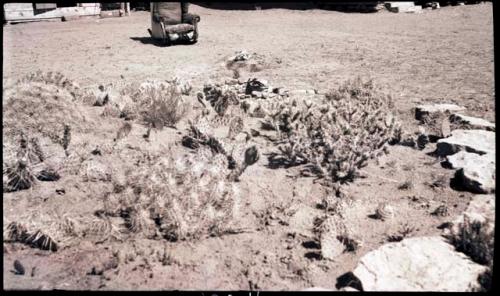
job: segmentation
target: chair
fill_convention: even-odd
[[[197,43],[198,33],[197,25],[200,20],[200,16],[188,13],[188,3],[182,2],[151,2],[151,14],[152,28],[147,30],[153,39],[160,40],[164,44],[168,46],[177,41],[186,41],[192,44]]]

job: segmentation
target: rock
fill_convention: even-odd
[[[437,154],[440,156],[445,156],[454,154],[460,151],[464,151],[480,154],[495,153],[495,133],[490,131],[478,130],[453,130],[450,137],[437,140]]]
[[[251,94],[253,97],[260,98],[262,97],[262,92],[258,91],[252,91]]]
[[[356,277],[360,280],[364,291],[454,291],[458,292],[469,291],[479,286],[477,279],[480,274],[486,271],[487,267],[475,263],[462,253],[457,252],[451,244],[447,243],[443,237],[423,237],[409,238],[397,243],[388,243],[379,248],[364,255],[353,272]]]
[[[495,192],[495,173],[496,175],[495,161],[486,159],[477,163],[473,163],[460,169],[456,171],[456,178],[461,181],[464,187],[472,192],[479,193],[491,193]]]
[[[476,221],[481,222],[486,222],[486,220],[489,220],[490,226],[494,228],[495,218],[495,196],[491,194],[492,195],[479,195],[475,195],[470,202],[466,210],[451,223],[452,225],[450,230],[452,234],[459,234],[459,224],[463,223],[465,215],[470,219],[470,222]]]
[[[428,105],[420,105],[416,107],[415,112],[415,119],[418,120],[423,121],[424,118],[431,113],[441,112],[442,113],[447,111],[451,112],[456,111],[461,111],[465,110],[465,108],[454,104],[432,104]]]
[[[339,291],[354,292],[360,292],[360,291],[352,287],[348,286],[346,287],[344,287],[339,290]]]
[[[471,153],[464,151],[460,151],[454,154],[446,156],[446,162],[451,169],[460,169],[466,167],[472,166],[476,164],[481,164],[485,162],[490,162],[495,163],[495,154],[491,153],[480,155],[475,153]]]
[[[404,10],[404,12],[409,13],[421,13],[422,11],[422,6],[418,5],[416,5],[412,7],[408,7],[408,8]]]
[[[309,287],[311,288],[307,288],[300,291],[336,291],[334,290],[328,289],[320,287]]]
[[[335,260],[335,258],[342,254],[345,248],[344,244],[337,239],[337,235],[338,235],[336,231],[329,231],[325,233],[322,233],[320,242],[321,246],[321,254],[323,259],[331,260]]]
[[[465,125],[472,129],[482,129],[490,131],[495,131],[495,124],[480,118],[473,117],[462,115],[457,113],[450,115],[450,121],[453,122]]]

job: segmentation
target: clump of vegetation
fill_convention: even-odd
[[[398,189],[401,190],[409,190],[414,188],[413,180],[409,179],[405,181],[398,186]]]
[[[3,122],[4,136],[8,136],[16,134],[20,130],[24,130],[27,134],[45,137],[50,139],[57,144],[64,132],[66,125],[71,127],[73,132],[86,132],[91,130],[92,124],[84,118],[81,107],[77,103],[71,92],[72,88],[68,88],[70,83],[67,79],[54,74],[37,74],[27,75],[24,79],[20,79],[16,84],[5,90],[3,104]]]
[[[79,85],[67,77],[63,74],[59,72],[52,72],[54,71],[44,72],[39,70],[39,71],[31,73],[20,79],[17,83],[22,83],[39,82],[47,84],[52,84],[64,88],[70,92],[73,97],[75,97],[81,94],[81,91]]]
[[[189,126],[188,135],[185,135],[182,140],[182,145],[192,149],[206,148],[210,149],[211,153],[225,156],[227,159],[229,169],[234,170],[226,177],[232,181],[237,181],[238,179],[248,167],[256,163],[260,157],[259,152],[256,146],[247,146],[246,143],[228,142],[218,138],[214,135],[211,126],[206,117],[199,117],[194,122],[189,120]]]
[[[189,108],[187,104],[183,99],[181,94],[177,86],[173,84],[161,83],[150,83],[148,84],[144,84],[140,89],[139,99],[137,108],[142,119],[149,126],[160,129],[165,126],[170,127],[174,127],[187,112]]]
[[[494,231],[492,228],[492,224],[489,220],[484,221],[472,220],[466,215],[464,215],[464,221],[458,224],[458,231],[448,236],[451,243],[455,246],[457,250],[466,254],[471,257],[472,260],[480,264],[489,264],[493,261],[494,239]]]
[[[477,263],[488,266],[488,270],[479,276],[480,287],[479,291],[487,291],[491,289],[493,268],[494,248],[494,223],[485,218],[485,221],[473,220],[468,216],[464,215],[463,222],[459,223],[456,231],[452,231],[447,237],[450,243],[454,245],[457,251],[464,253]]]
[[[7,226],[7,240],[14,242],[18,242],[26,244],[32,247],[37,248],[44,250],[57,251],[58,247],[57,243],[48,235],[44,233],[40,230],[33,232],[28,232],[27,228],[23,224],[12,222]]]
[[[364,82],[359,78],[353,81],[349,80],[338,88],[326,94],[322,101],[307,101],[300,103],[294,99],[289,105],[286,100],[276,105],[269,113],[275,124],[282,133],[283,143],[280,147],[281,153],[287,158],[290,163],[307,163],[307,169],[330,183],[344,183],[353,180],[357,175],[358,169],[366,166],[369,159],[378,157],[385,151],[384,146],[391,141],[398,141],[400,134],[400,128],[391,112],[393,107],[390,96],[385,95],[376,88],[371,81]]]
[[[36,182],[37,178],[41,175],[46,175],[47,171],[41,170],[41,163],[45,160],[45,156],[40,146],[38,138],[25,136],[25,134],[21,132],[15,144],[4,152],[3,175],[3,192],[9,192],[27,189],[31,188]]]
[[[414,226],[410,226],[407,222],[400,227],[400,228],[397,233],[390,235],[387,237],[387,241],[390,242],[398,242],[408,237],[417,230]]]
[[[170,241],[198,239],[205,235],[221,235],[231,230],[233,226],[233,217],[236,213],[238,205],[238,189],[235,184],[227,180],[225,176],[229,174],[227,159],[222,155],[218,154],[205,157],[199,154],[191,154],[184,157],[175,159],[170,156],[151,156],[144,160],[144,164],[139,170],[128,176],[125,186],[121,186],[113,193],[106,197],[104,213],[122,216],[130,233],[143,233],[147,238],[162,237]]]

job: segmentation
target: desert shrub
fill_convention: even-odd
[[[291,163],[308,163],[307,169],[330,183],[352,181],[357,175],[358,169],[366,166],[368,160],[379,156],[385,151],[384,146],[399,135],[399,127],[391,111],[393,107],[390,96],[385,95],[369,81],[364,83],[360,78],[353,81],[349,80],[338,88],[327,93],[322,101],[302,101],[294,100],[290,102],[286,100],[280,102],[269,110],[270,116],[281,133],[282,143],[279,148],[283,156]]]
[[[142,85],[139,91],[136,95],[139,113],[143,121],[150,126],[157,128],[161,128],[165,126],[174,126],[187,112],[189,108],[175,85],[162,83],[152,83]]]
[[[484,221],[472,220],[465,214],[463,222],[458,225],[458,231],[455,233],[449,236],[450,242],[455,246],[457,250],[466,254],[471,257],[472,260],[480,264],[487,264],[491,263],[493,259],[494,241],[494,233],[489,221]]]
[[[488,270],[479,276],[478,280],[481,286],[480,291],[488,291],[491,287],[492,273],[493,269],[494,247],[494,223],[492,223],[487,219],[484,221],[472,220],[465,214],[463,222],[459,223],[457,229],[447,236],[451,244],[453,244],[458,252],[462,252],[469,256],[472,260],[480,264],[488,266]]]
[[[146,157],[140,169],[131,174],[127,178],[126,185],[122,186],[106,197],[104,212],[122,216],[130,232],[143,234],[150,238],[159,236],[172,241],[181,240],[198,239],[205,235],[220,235],[234,227],[233,221],[236,214],[238,203],[238,187],[226,178],[229,173],[227,160],[222,154],[214,155],[208,150],[204,150],[210,155],[204,156],[200,153],[192,154],[176,159],[167,152],[162,156],[155,155]]]

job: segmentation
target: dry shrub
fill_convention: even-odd
[[[153,155],[147,157],[139,169],[127,177],[126,185],[117,187],[115,192],[106,197],[104,212],[110,214],[118,214],[123,217],[129,232],[144,235],[148,238],[153,238],[159,236],[172,241],[194,239],[198,239],[205,235],[220,235],[231,230],[233,220],[237,210],[238,190],[236,185],[226,180],[226,176],[229,172],[226,158],[222,155],[214,155],[207,150],[210,154],[207,158],[197,154],[192,154],[176,159],[172,158],[170,151],[163,153],[169,157]]]
[[[364,83],[360,78],[353,81],[349,80],[337,89],[330,92],[320,101],[306,101],[301,103],[293,100],[291,104],[280,104],[271,110],[272,116],[280,130],[284,133],[284,143],[280,147],[281,153],[287,158],[290,163],[308,163],[307,170],[316,174],[330,183],[352,181],[357,175],[357,170],[365,166],[369,159],[378,157],[385,151],[384,146],[392,140],[397,140],[399,133],[399,128],[394,117],[391,112],[393,108],[390,96],[385,95],[369,81]]]
[[[165,83],[149,83],[141,85],[139,92],[136,96],[138,100],[138,107],[139,113],[142,119],[146,124],[155,128],[162,128],[165,126],[173,127],[187,112],[189,108],[187,104],[183,99],[176,85]]]
[[[488,218],[485,221],[471,220],[470,216],[464,215],[464,221],[458,224],[458,231],[452,231],[447,237],[450,243],[454,245],[457,251],[464,253],[477,263],[488,266],[488,270],[479,276],[478,280],[481,286],[479,290],[482,291],[487,291],[491,289],[492,281],[494,250],[494,224]]]

